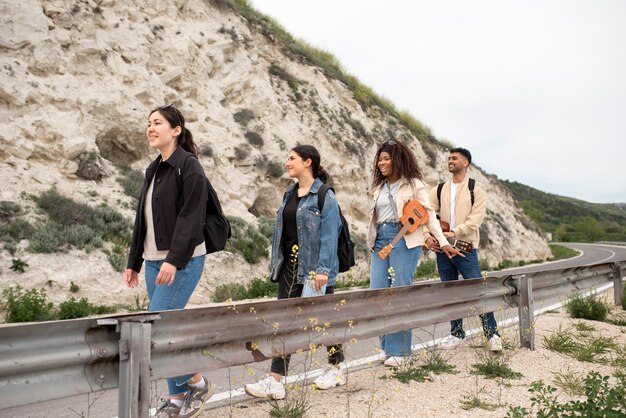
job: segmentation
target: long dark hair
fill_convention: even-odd
[[[150,113],[151,116],[155,112],[159,112],[168,122],[172,128],[179,126],[181,127],[181,133],[176,138],[177,144],[187,151],[197,156],[197,147],[194,142],[192,133],[185,127],[185,119],[181,112],[176,107],[173,103],[153,109]]]
[[[392,171],[390,177],[403,177],[408,180],[416,178],[422,181],[423,177],[414,154],[408,147],[398,140],[387,140],[380,146],[375,155],[373,167],[373,177],[372,184],[374,189],[381,184],[388,178],[382,175],[378,167],[378,161],[381,153],[386,151],[390,155],[392,163]]]
[[[315,178],[319,178],[323,183],[327,183],[329,180],[329,175],[320,164],[322,160],[318,151],[314,146],[308,145],[298,145],[291,150],[296,153],[305,161],[310,158],[312,162],[311,166],[314,179]]]

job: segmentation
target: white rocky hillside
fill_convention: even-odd
[[[200,159],[222,201],[226,213],[256,225],[260,216],[273,217],[289,179],[276,169],[285,161],[289,148],[299,143],[313,143],[321,152],[324,167],[330,173],[353,234],[363,241],[371,195],[370,176],[376,145],[391,136],[406,141],[416,154],[430,186],[446,176],[446,149],[434,140],[420,142],[395,118],[374,104],[364,109],[354,98],[351,90],[291,52],[260,26],[251,24],[227,6],[218,7],[207,0],[145,2],[133,0],[3,0],[0,9],[0,201],[17,203],[23,210],[22,216],[38,229],[47,220],[31,198],[54,187],[61,194],[94,207],[106,203],[131,220],[135,203],[118,182],[124,165],[142,172],[155,155],[146,145],[145,127],[149,109],[174,102],[187,118],[188,124],[203,152]],[[16,282],[26,288],[45,287],[51,299],[57,303],[70,295],[67,289],[72,281],[82,288],[77,294],[98,303],[133,303],[135,293],[122,285],[122,274],[114,270],[106,256],[114,247],[109,241],[89,252],[73,249],[48,255],[30,252],[28,240],[21,240],[10,254],[6,246],[0,251],[1,290]],[[492,264],[504,259],[533,259],[549,257],[549,246],[522,213],[507,190],[494,177],[474,168],[471,174],[490,194],[482,255]],[[208,303],[211,289],[223,282],[244,282],[267,274],[267,258],[251,266],[239,254],[225,252],[208,257],[202,285],[191,302]],[[29,263],[24,274],[11,271],[12,259],[18,257]],[[364,257],[354,275],[366,275],[368,263]]]

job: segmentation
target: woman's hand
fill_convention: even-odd
[[[441,248],[441,250],[448,256],[449,260],[458,255],[459,256],[465,258],[465,257],[462,252],[458,250],[451,245],[446,245]]]
[[[435,238],[431,236],[426,241],[426,245],[428,249],[434,252],[441,252],[441,248],[439,245],[439,244]]]
[[[326,285],[328,281],[328,276],[323,274],[316,274],[315,277],[315,289],[318,293],[321,290],[322,286]]]
[[[124,277],[125,283],[128,288],[134,288],[138,286],[138,272],[133,270],[134,269],[127,269],[126,268]]]
[[[156,285],[163,285],[167,284],[169,287],[173,283],[175,276],[177,270],[175,266],[169,263],[165,262],[162,265],[160,270],[156,278]]]

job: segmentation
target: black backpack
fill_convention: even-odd
[[[206,178],[208,191],[207,195],[206,214],[203,229],[205,244],[208,254],[221,251],[225,248],[227,239],[231,237],[231,230],[229,221],[224,215],[217,195],[208,178]],[[182,196],[183,184],[183,169],[185,160],[191,156],[198,158],[193,154],[189,153],[186,157],[182,159],[178,166],[175,168],[178,188],[181,197]]]
[[[468,188],[470,192],[471,198],[471,206],[473,207],[475,199],[474,191],[475,183],[475,179],[471,178],[470,178],[468,182]],[[441,206],[441,197],[442,189],[445,183],[446,182],[442,183],[439,183],[437,190],[437,194],[438,200]]]
[[[339,211],[342,227],[339,233],[337,251],[339,262],[339,272],[345,272],[355,265],[354,249],[355,245],[353,241],[351,241],[348,223],[343,215],[340,206]],[[331,186],[324,184],[318,189],[318,207],[321,213],[322,209],[323,211],[325,196],[328,190],[332,190],[334,194],[334,190]]]

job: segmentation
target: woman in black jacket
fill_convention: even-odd
[[[155,109],[150,113],[146,133],[150,148],[158,149],[159,155],[147,168],[138,206],[125,277],[126,286],[133,288],[138,285],[138,274],[144,261],[146,266],[145,275],[149,301],[149,312],[184,308],[202,275],[206,250],[202,231],[205,217],[207,194],[207,181],[203,170],[197,158],[191,156],[197,153],[191,132],[185,126],[185,119],[173,104]],[[157,417],[178,417],[183,418],[196,417],[203,410],[205,401],[215,392],[215,385],[208,382],[206,378],[197,373],[168,378],[169,397],[157,411]],[[177,186],[182,183],[182,190]]]

